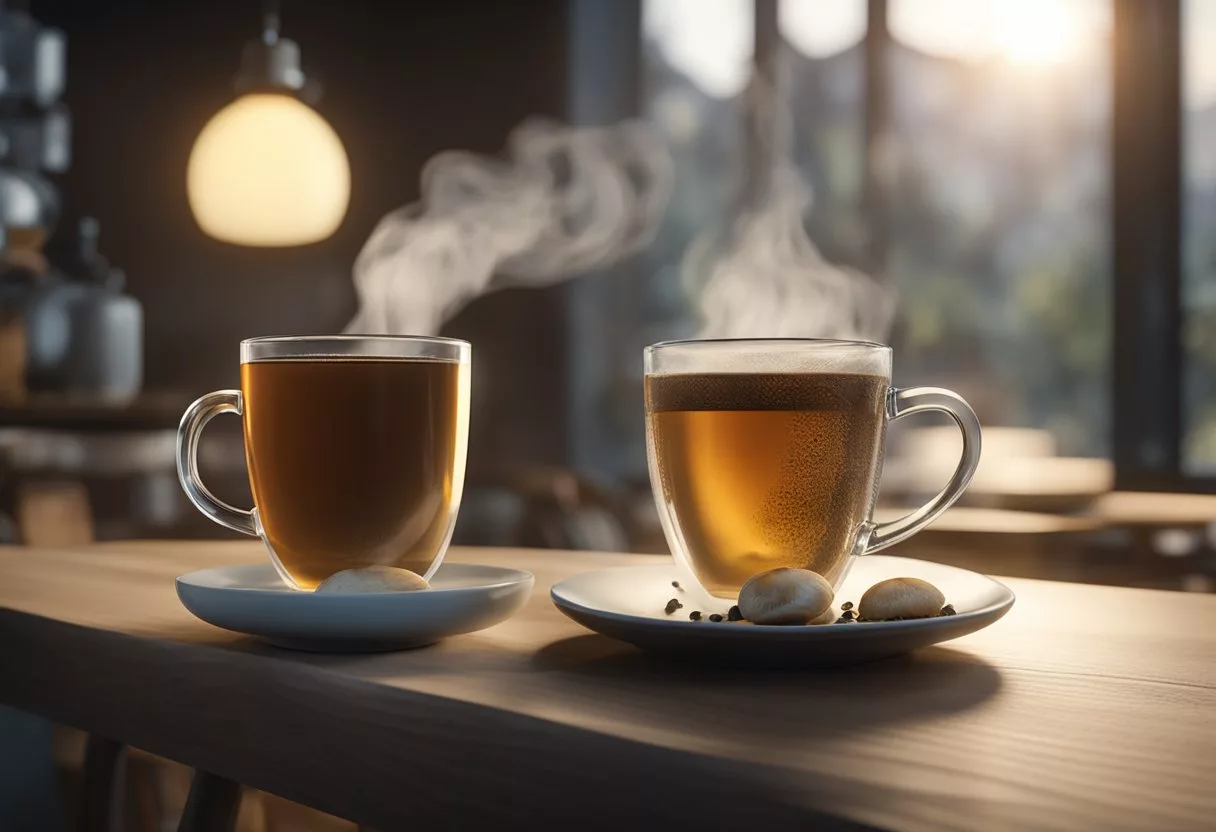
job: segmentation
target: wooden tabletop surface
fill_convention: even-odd
[[[313,655],[274,649],[194,620],[175,599],[173,577],[196,568],[261,559],[260,543],[115,543],[76,549],[0,548],[0,701],[379,828],[572,828],[762,828],[783,820],[808,829],[829,816],[831,828],[954,829],[1210,829],[1216,822],[1216,597],[1020,580],[1008,581],[1020,599],[1008,616],[986,631],[907,657],[839,671],[747,672],[671,667],[578,627],[555,611],[547,596],[552,582],[584,570],[657,561],[654,557],[525,550],[454,549],[449,558],[523,567],[537,574],[537,592],[519,616],[496,627],[417,651],[363,656]]]

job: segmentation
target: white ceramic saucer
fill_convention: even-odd
[[[878,581],[894,577],[915,577],[930,581],[941,589],[958,614],[918,620],[801,626],[772,626],[689,620],[689,611],[726,614],[731,602],[707,597],[674,564],[617,568],[581,574],[555,585],[550,592],[553,602],[564,614],[591,630],[669,657],[724,664],[749,664],[775,666],[835,666],[865,662],[897,655],[974,632],[1000,619],[1014,603],[1014,593],[1002,584],[976,572],[924,561],[888,556],[859,557],[836,596],[834,608],[847,600],[856,603],[865,590]],[[668,617],[663,608],[672,597],[679,598],[685,606]],[[684,591],[673,588],[672,581],[679,581]]]
[[[522,607],[530,595],[535,580],[528,571],[481,565],[444,563],[432,578],[429,591],[352,594],[315,593],[294,590],[283,584],[270,563],[222,567],[198,571],[176,578],[177,593],[184,606],[199,618],[218,627],[258,637],[281,647],[318,652],[371,652],[424,646],[449,636],[480,630],[505,620]]]

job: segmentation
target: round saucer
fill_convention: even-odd
[[[444,563],[430,580],[432,589],[423,591],[348,594],[299,591],[284,585],[270,563],[210,568],[176,578],[177,595],[185,607],[197,617],[218,627],[258,637],[283,648],[320,652],[368,652],[420,647],[450,636],[477,631],[507,619],[526,603],[534,584],[533,575],[527,571],[483,565]]]
[[[732,602],[712,598],[691,583],[675,565],[624,567],[581,574],[557,584],[551,589],[551,598],[561,612],[589,629],[665,656],[704,662],[780,666],[837,666],[860,663],[901,654],[977,631],[1000,619],[1014,603],[1014,593],[1000,582],[968,570],[915,559],[876,555],[858,558],[835,597],[834,608],[846,601],[857,602],[865,590],[882,579],[916,576],[939,587],[958,614],[917,620],[798,626],[763,626],[740,622],[690,621],[690,611],[725,614]],[[685,606],[668,616],[664,607],[673,596]]]

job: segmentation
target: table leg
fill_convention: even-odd
[[[196,770],[178,831],[179,832],[232,832],[235,828],[240,803],[241,787],[238,783],[202,770]]]
[[[90,735],[87,742],[84,769],[84,779],[77,828],[83,832],[110,832],[121,828],[122,795],[124,787],[126,755],[122,744],[96,735]]]

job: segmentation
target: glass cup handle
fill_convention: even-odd
[[[213,521],[233,530],[254,536],[258,535],[253,512],[231,506],[213,495],[200,479],[197,464],[197,454],[199,438],[204,427],[214,416],[229,412],[241,415],[243,408],[242,392],[238,390],[221,390],[204,395],[191,404],[184,414],[177,433],[177,467],[179,479],[187,496],[196,508]]]
[[[981,454],[981,436],[980,423],[973,410],[962,397],[946,389],[931,387],[914,387],[900,390],[892,387],[887,396],[887,416],[891,421],[911,414],[932,411],[949,414],[962,432],[963,446],[960,460],[949,482],[934,498],[917,510],[897,520],[875,525],[863,554],[874,553],[909,538],[938,517],[960,497],[976,471]]]

